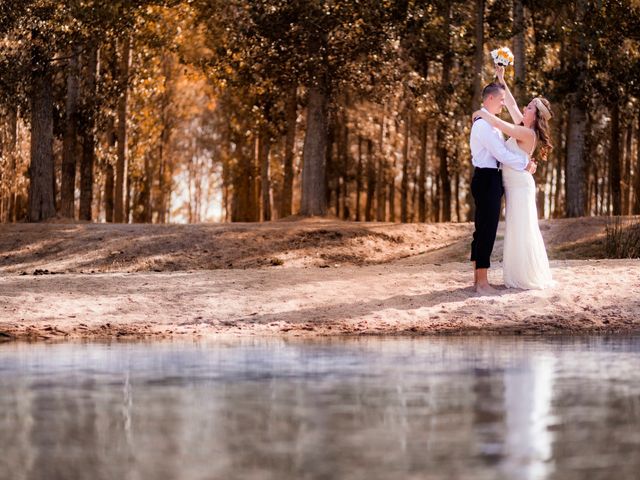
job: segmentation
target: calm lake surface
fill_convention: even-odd
[[[18,344],[0,344],[0,478],[5,479],[401,479],[640,479],[640,337],[524,338],[469,337],[441,338],[367,338],[359,339],[290,340],[263,338],[211,342]]]

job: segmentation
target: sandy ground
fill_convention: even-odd
[[[0,339],[128,338],[239,335],[286,335],[441,334],[640,333],[640,260],[599,260],[606,218],[545,221],[541,224],[558,287],[543,291],[500,290],[497,296],[479,297],[470,288],[471,271],[467,259],[471,224],[415,225],[347,223],[329,220],[285,221],[261,224],[177,226],[65,224],[9,225],[0,226]],[[502,285],[500,231],[490,278],[494,284]]]

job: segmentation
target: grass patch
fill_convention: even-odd
[[[640,258],[640,219],[636,218],[624,219],[620,217],[615,217],[606,225],[606,235],[604,245],[605,257],[618,259],[627,258]]]

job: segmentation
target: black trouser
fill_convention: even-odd
[[[501,200],[504,191],[502,181],[502,174],[500,170],[488,168],[479,168],[475,167],[471,186],[471,190],[475,203],[475,230],[471,247],[471,260],[476,262],[476,269],[485,269],[490,267],[490,258],[495,241],[500,214]]]

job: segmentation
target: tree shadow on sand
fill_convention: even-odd
[[[309,324],[330,325],[351,318],[356,318],[379,311],[390,310],[414,310],[442,305],[442,307],[461,304],[470,299],[491,299],[521,292],[520,290],[508,289],[499,289],[495,295],[489,296],[482,296],[476,293],[472,286],[459,288],[446,289],[428,293],[415,295],[397,295],[383,299],[377,299],[360,302],[342,303],[325,306],[325,305],[282,312],[263,314],[256,313],[236,319],[221,322],[226,326],[231,326],[241,324],[266,324],[274,322],[283,322],[293,325]]]
[[[196,225],[105,225],[99,224],[45,225],[21,225],[8,227],[0,239],[0,271],[7,273],[38,268],[72,272],[87,271],[166,271],[269,267],[289,261],[289,257],[296,259],[306,258],[309,262],[320,265],[337,263],[359,265],[385,263],[391,259],[413,254],[411,244],[424,234],[420,231],[408,236],[404,230],[411,227],[329,222],[325,224],[304,224],[295,225],[272,223],[268,224]],[[436,227],[424,226],[425,232],[434,231]],[[455,227],[462,231],[465,226]]]

